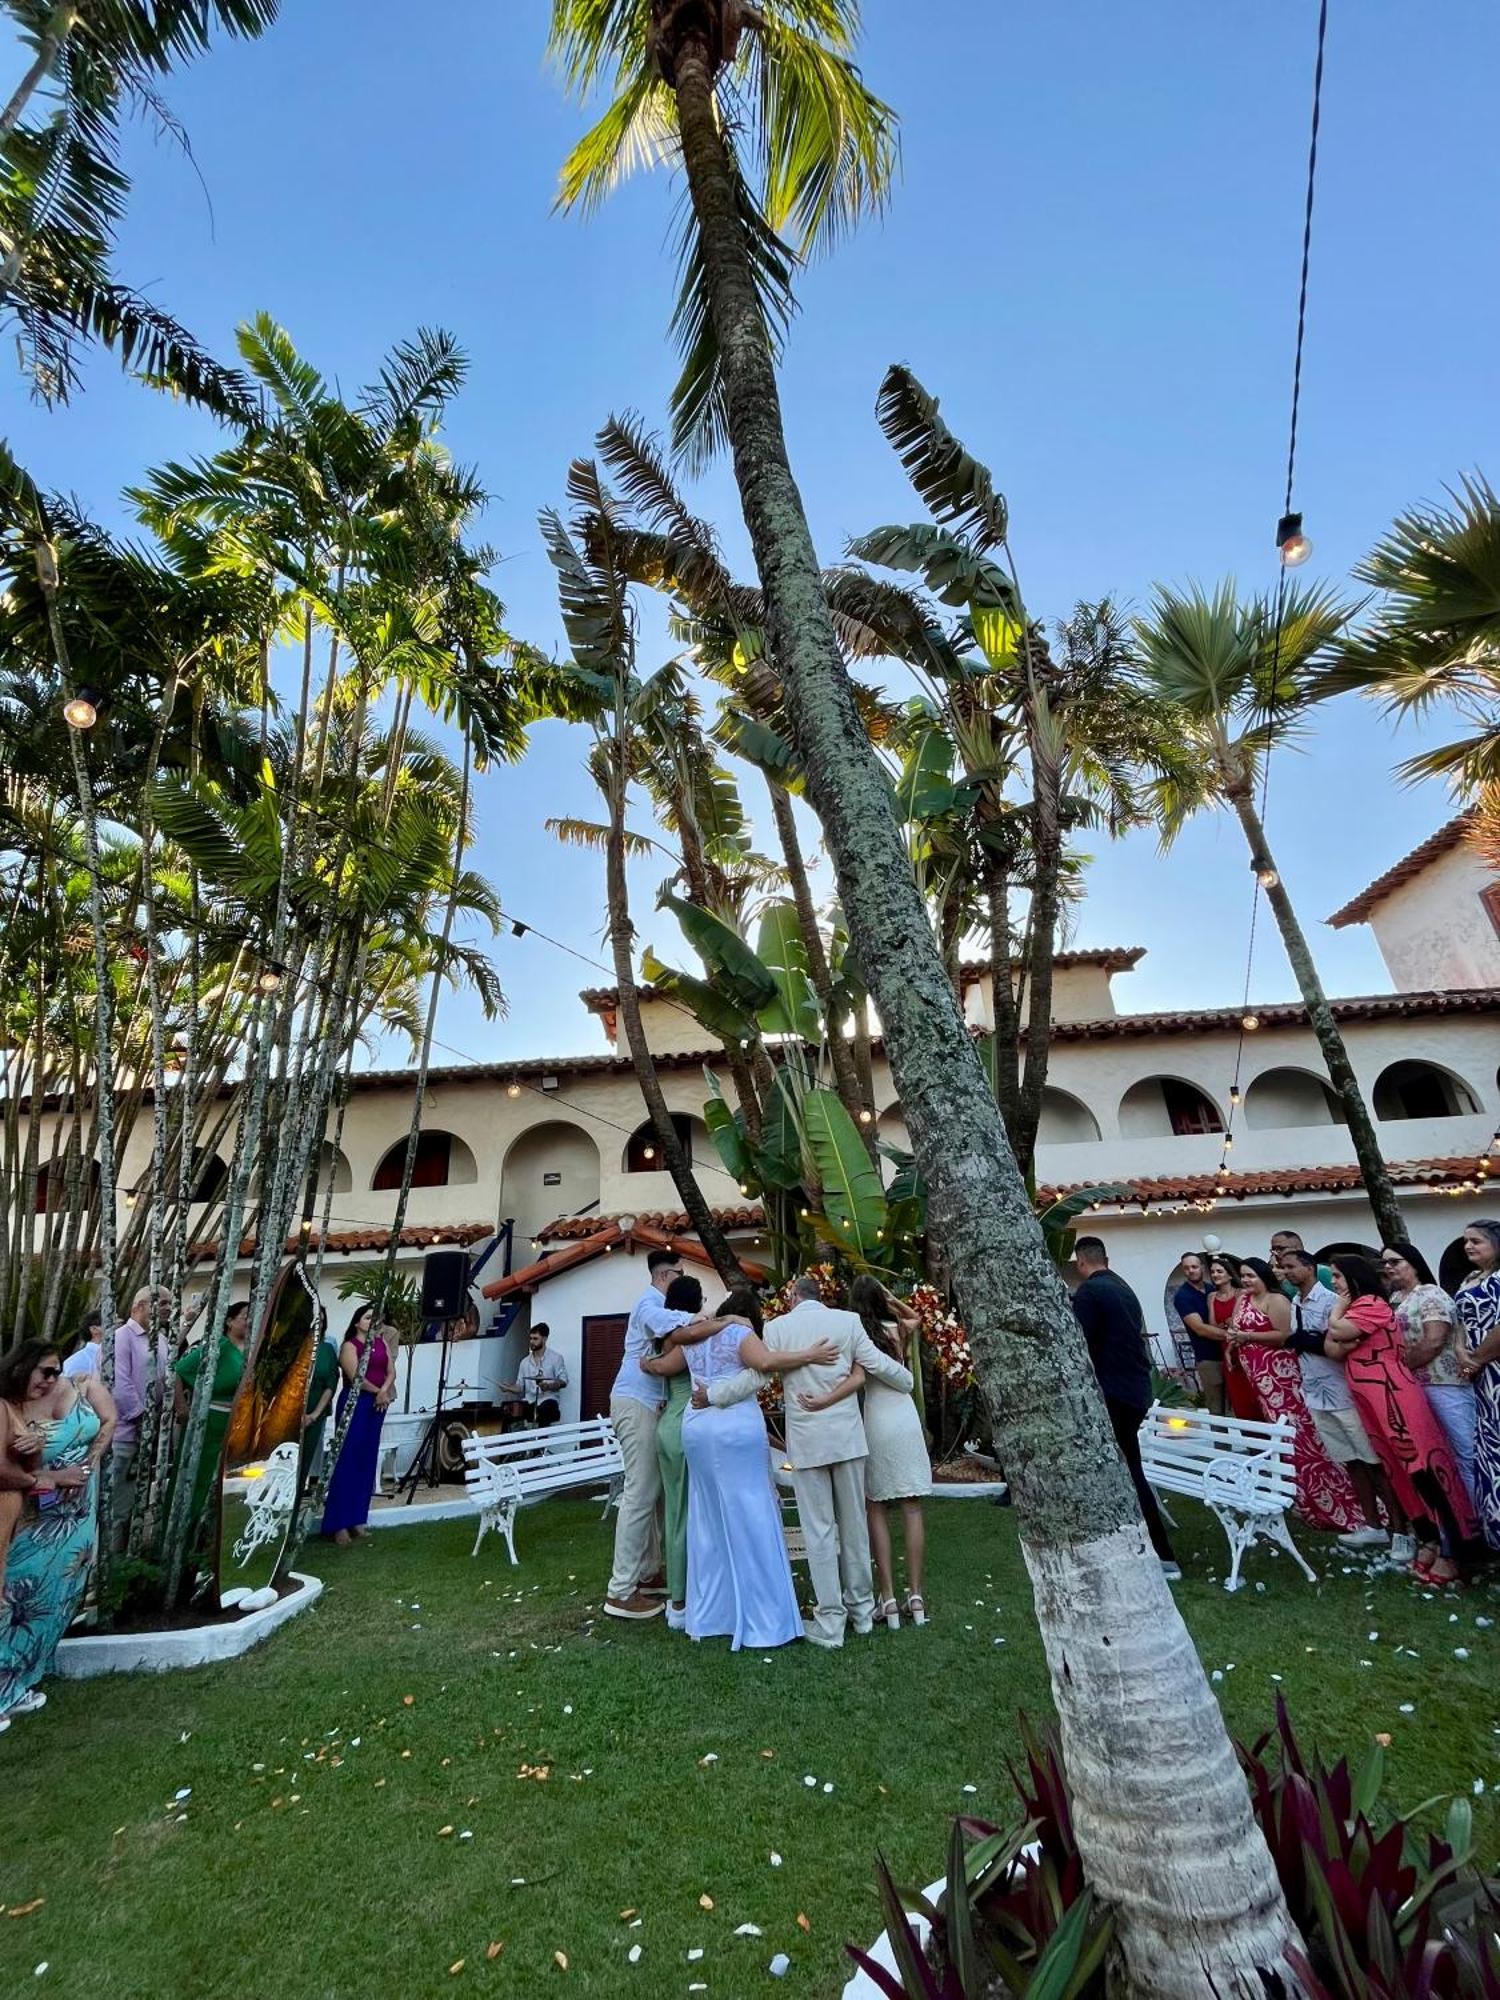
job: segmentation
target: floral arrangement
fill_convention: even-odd
[[[906,1302],[917,1315],[922,1342],[931,1354],[936,1371],[949,1383],[965,1389],[973,1383],[973,1356],[967,1334],[941,1292],[934,1286],[924,1282],[913,1287]]]

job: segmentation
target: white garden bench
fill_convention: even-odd
[[[1296,1502],[1292,1424],[1285,1418],[1270,1423],[1215,1415],[1197,1408],[1155,1405],[1149,1410],[1140,1427],[1139,1440],[1144,1474],[1154,1489],[1200,1500],[1216,1514],[1228,1537],[1233,1561],[1224,1588],[1232,1592],[1243,1587],[1239,1572],[1242,1557],[1259,1537],[1279,1545],[1291,1555],[1311,1583],[1317,1577],[1294,1543],[1284,1514]]]
[[[513,1537],[515,1512],[522,1503],[573,1490],[608,1486],[603,1516],[617,1503],[623,1484],[623,1455],[609,1419],[599,1416],[579,1422],[491,1435],[473,1435],[464,1439],[465,1483],[468,1497],[481,1514],[473,1554],[477,1554],[485,1533],[493,1528],[504,1536],[513,1566],[518,1563]]]

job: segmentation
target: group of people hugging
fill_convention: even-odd
[[[696,1639],[728,1636],[733,1647],[773,1648],[801,1638],[826,1649],[841,1646],[846,1636],[901,1624],[886,1506],[902,1506],[907,1584],[905,1616],[924,1625],[922,1499],[931,1484],[926,1441],[912,1396],[913,1376],[902,1360],[911,1315],[872,1278],[854,1281],[845,1311],[825,1306],[816,1276],[797,1278],[792,1309],[767,1322],[753,1289],[736,1287],[707,1315],[700,1281],[682,1272],[679,1255],[661,1248],[648,1257],[650,1285],[631,1313],[608,1411],[624,1457],[624,1476],[605,1611],[615,1619],[646,1620],[665,1612],[668,1625]],[[773,1375],[781,1376],[785,1401],[785,1462],[795,1493],[815,1602],[805,1619],[794,1590],[766,1423],[757,1397]]]

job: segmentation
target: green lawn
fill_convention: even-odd
[[[840,1946],[879,1929],[869,1863],[878,1848],[908,1880],[938,1874],[950,1814],[1009,1812],[1001,1771],[1019,1706],[1042,1712],[1049,1698],[1010,1512],[985,1505],[931,1507],[933,1626],[877,1635],[831,1656],[803,1647],[768,1658],[596,1618],[608,1537],[589,1503],[552,1503],[521,1517],[517,1571],[494,1539],[473,1562],[464,1523],[387,1532],[349,1551],[313,1550],[329,1588],[319,1606],[239,1664],[187,1674],[52,1686],[48,1708],[0,1737],[0,1905],[45,1905],[0,1927],[0,1993],[54,1992],[73,2000],[230,1996],[246,2000],[380,2000],[466,1991],[682,1994],[837,1993],[847,1970]],[[1409,1580],[1342,1575],[1323,1538],[1298,1534],[1326,1582],[1309,1588],[1288,1562],[1257,1550],[1238,1599],[1206,1580],[1224,1567],[1223,1535],[1201,1509],[1181,1504],[1182,1605],[1236,1732],[1249,1736],[1270,1723],[1277,1677],[1308,1737],[1358,1744],[1389,1730],[1391,1791],[1402,1806],[1485,1780],[1479,1823],[1484,1851],[1495,1852],[1500,1771],[1500,1626],[1500,1591],[1474,1590],[1455,1604],[1426,1598]],[[793,1960],[784,1983],[766,1978],[776,1950]]]

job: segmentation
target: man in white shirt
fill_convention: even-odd
[[[1404,1519],[1379,1457],[1371,1444],[1347,1382],[1344,1363],[1324,1354],[1324,1337],[1337,1302],[1334,1294],[1319,1278],[1316,1263],[1301,1249],[1283,1243],[1277,1251],[1277,1269],[1292,1292],[1293,1328],[1289,1343],[1298,1354],[1304,1400],[1329,1458],[1347,1470],[1367,1526],[1338,1536],[1341,1546],[1359,1550],[1386,1547],[1389,1538],[1381,1523],[1379,1501],[1386,1501],[1390,1520]]]
[[[667,1310],[663,1298],[673,1279],[682,1273],[679,1255],[660,1247],[648,1253],[649,1287],[630,1313],[621,1364],[611,1391],[609,1414],[624,1460],[624,1482],[617,1516],[612,1569],[604,1605],[605,1615],[624,1620],[645,1620],[663,1612],[666,1591],[658,1510],[661,1489],[656,1428],[665,1399],[664,1383],[641,1368],[641,1359],[652,1351],[652,1343],[696,1318],[691,1312]]]
[[[794,1282],[795,1308],[766,1324],[762,1338],[768,1347],[781,1351],[807,1348],[823,1338],[839,1351],[837,1360],[792,1370],[784,1376],[786,1443],[815,1596],[814,1616],[803,1625],[806,1639],[830,1650],[843,1644],[847,1620],[860,1635],[873,1629],[874,1599],[865,1502],[866,1438],[856,1397],[812,1413],[801,1406],[800,1395],[822,1396],[843,1381],[856,1361],[871,1376],[906,1394],[913,1388],[912,1373],[878,1349],[855,1314],[823,1306],[818,1279],[805,1275]],[[706,1400],[714,1406],[730,1405],[757,1391],[763,1380],[754,1370],[712,1384]]]
[[[102,1373],[103,1332],[102,1317],[98,1311],[92,1311],[87,1315],[82,1343],[63,1363],[63,1372],[71,1378]]]
[[[568,1383],[567,1368],[562,1356],[548,1346],[549,1325],[539,1321],[528,1330],[528,1351],[519,1364],[517,1383],[500,1385],[504,1393],[515,1398],[524,1422],[539,1428],[548,1427],[560,1421],[559,1393]]]

